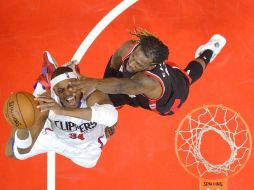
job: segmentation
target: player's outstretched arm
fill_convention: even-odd
[[[79,91],[79,90],[86,94],[87,92],[91,92],[94,89],[96,89],[103,92],[107,94],[124,94],[133,95],[144,94],[148,97],[152,99],[158,98],[160,97],[162,92],[162,88],[158,80],[148,76],[144,73],[140,72],[136,74],[131,78],[116,78],[114,77],[102,79],[98,79],[82,77],[81,79],[77,81],[71,82],[70,83],[71,88],[68,89],[74,91]]]
[[[31,156],[28,155],[28,154],[32,148],[38,137],[43,127],[48,116],[48,112],[43,112],[45,113],[38,113],[38,114],[32,127],[28,129],[29,128],[23,129],[19,129],[15,127],[12,127],[12,131],[10,137],[7,142],[6,147],[6,155],[9,157],[19,159],[25,159]]]

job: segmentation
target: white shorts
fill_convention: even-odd
[[[22,160],[39,154],[44,153],[51,151],[53,151],[68,158],[78,165],[86,168],[90,168],[95,166],[101,154],[103,146],[105,145],[107,141],[106,136],[107,135],[103,134],[93,141],[73,145],[73,144],[70,145],[66,142],[58,138],[57,137],[55,133],[51,129],[51,123],[47,120],[45,124],[43,129],[39,135],[30,152],[25,154],[20,154],[14,147],[14,154],[16,158]]]

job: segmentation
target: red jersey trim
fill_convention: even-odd
[[[163,97],[161,96],[163,96],[165,91],[165,87],[163,82],[160,77],[148,71],[145,71],[145,75],[146,74],[151,77],[159,81],[162,88],[162,92],[160,97],[158,98],[153,99],[146,97],[150,100],[159,100],[159,99]]]
[[[101,139],[105,136],[103,135],[98,138],[98,142],[100,145],[99,149],[100,148],[102,150],[104,146],[104,145]]]

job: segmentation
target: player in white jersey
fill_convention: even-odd
[[[70,82],[77,80],[77,75],[70,67],[59,67],[54,71],[49,86],[51,90],[46,90],[41,83],[38,83],[35,89],[34,94],[40,103],[38,107],[41,111],[39,115],[36,118],[34,125],[29,129],[19,129],[13,128],[11,135],[6,147],[6,152],[7,156],[22,160],[44,152],[53,151],[70,159],[75,163],[83,167],[90,168],[95,166],[100,156],[103,146],[106,144],[108,136],[105,131],[112,131],[111,127],[116,124],[118,115],[107,95],[97,91],[94,92],[87,97],[83,97],[82,92],[75,93],[71,93],[67,90]],[[47,59],[51,58],[50,54],[46,52]]]

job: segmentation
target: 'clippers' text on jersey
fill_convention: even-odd
[[[64,121],[66,122],[60,121],[54,121],[55,126],[60,129],[64,131],[73,132],[87,133],[98,125],[97,124],[96,122],[89,122],[83,123],[80,125],[77,124],[70,121]]]

